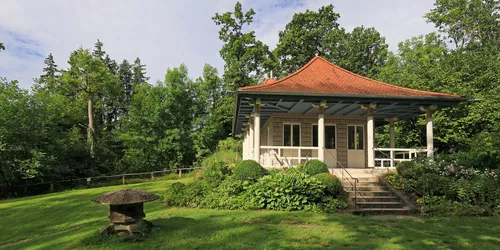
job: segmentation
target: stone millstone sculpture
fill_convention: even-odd
[[[159,199],[159,196],[141,190],[133,189],[125,189],[106,193],[99,197],[92,200],[93,202],[101,204],[106,204],[110,206],[110,214],[108,218],[111,223],[100,231],[103,233],[114,234],[118,234],[120,235],[128,233],[129,235],[133,235],[136,233],[140,233],[144,234],[144,229],[154,226],[151,222],[144,220],[145,214],[143,210],[143,203],[153,201]]]

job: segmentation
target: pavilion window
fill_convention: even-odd
[[[284,124],[283,133],[284,131],[283,138],[283,145],[286,146],[300,146],[300,125],[296,124]]]
[[[364,148],[364,130],[363,126],[348,126],[348,149],[353,150],[363,150]]]
[[[325,148],[328,149],[336,149],[336,137],[335,139],[336,131],[336,126],[334,125],[326,125],[325,128]],[[318,147],[318,125],[313,125],[313,132],[312,130],[313,136],[313,147]]]

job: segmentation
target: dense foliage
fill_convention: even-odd
[[[48,186],[24,187],[27,185],[66,179],[132,172],[141,172],[190,166],[216,151],[219,140],[226,138],[228,134],[216,114],[216,102],[220,99],[223,83],[214,67],[206,64],[202,76],[194,80],[189,77],[187,68],[183,65],[166,71],[165,80],[152,85],[148,84],[145,67],[138,57],[133,64],[124,59],[119,65],[104,51],[103,42],[97,41],[94,50],[79,48],[69,55],[69,69],[59,69],[51,53],[45,60],[46,66],[31,91],[20,89],[17,82],[0,78],[0,188],[0,196],[32,194],[49,191]],[[222,146],[237,148],[240,141],[233,139]],[[71,186],[71,182],[61,184]]]
[[[331,5],[295,14],[279,34],[279,41],[274,51],[257,38],[252,26],[256,12],[252,9],[245,10],[238,2],[233,11],[215,14],[212,19],[219,30],[219,38],[223,44],[219,52],[225,63],[221,77],[214,66],[206,65],[201,76],[191,78],[185,65],[166,70],[165,80],[149,84],[146,69],[140,59],[115,61],[105,50],[103,43],[97,39],[94,49],[76,48],[67,58],[69,67],[59,68],[52,54],[47,55],[42,73],[30,91],[20,88],[16,80],[0,79],[0,196],[47,192],[46,188],[26,185],[74,178],[131,172],[140,172],[188,166],[201,162],[206,166],[222,161],[231,168],[236,166],[241,156],[241,142],[237,137],[225,140],[231,133],[234,96],[232,92],[243,86],[255,85],[272,71],[279,76],[287,75],[302,66],[315,56],[319,55],[353,72],[393,84],[416,89],[458,94],[476,101],[464,102],[457,107],[440,110],[434,113],[434,146],[438,154],[447,155],[461,165],[481,170],[500,168],[500,111],[500,17],[500,3],[496,0],[472,0],[454,1],[436,0],[434,7],[424,18],[436,26],[436,32],[410,38],[398,44],[397,51],[389,52],[385,39],[376,29],[362,26],[347,30],[338,23],[340,16]],[[414,119],[396,122],[396,147],[419,147],[425,144],[425,119],[423,115]],[[388,146],[387,126],[380,126],[376,134],[378,147]],[[0,42],[0,50],[9,49]]]
[[[403,190],[414,197],[425,213],[436,215],[463,215],[467,216],[476,215],[487,215],[500,214],[500,180],[498,176],[500,173],[498,170],[481,170],[465,167],[458,164],[454,161],[440,160],[433,161],[424,158],[398,164],[397,169],[397,173],[391,173],[386,176],[387,179],[395,188]]]
[[[323,162],[319,160],[314,159],[309,161],[303,166],[301,168],[305,173],[312,176],[322,173],[329,173],[329,171],[327,165]]]
[[[336,197],[341,194],[342,188],[342,184],[340,180],[335,176],[329,173],[322,173],[318,174],[313,176],[313,177],[325,186],[325,194],[332,195],[330,196]]]
[[[234,170],[220,162],[204,166],[201,177],[188,185],[177,184],[167,191],[164,201],[169,206],[184,206],[208,208],[243,209],[298,210],[333,212],[340,208],[345,208],[348,204],[340,197],[341,184],[339,180],[332,176],[317,176],[313,177],[297,169],[289,169],[272,171],[267,175],[263,175],[262,167],[255,161],[242,161]],[[245,170],[238,174],[238,169]]]
[[[498,168],[500,164],[498,153],[500,148],[497,143],[500,115],[497,111],[500,107],[500,70],[500,22],[500,1],[490,0],[445,1],[437,0],[433,9],[425,15],[426,20],[435,25],[439,33],[432,33],[412,38],[400,43],[396,53],[391,53],[380,74],[379,79],[391,83],[412,88],[458,94],[476,101],[463,103],[457,107],[439,111],[434,113],[434,146],[440,154],[454,154],[453,159],[466,160],[465,164],[479,168]],[[409,121],[400,121],[396,123],[397,138],[396,147],[412,147],[425,144],[425,118],[422,116]],[[380,144],[388,145],[388,138],[380,138]]]

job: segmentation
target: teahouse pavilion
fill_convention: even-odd
[[[324,161],[331,168],[354,168],[394,167],[396,163],[409,160],[420,154],[426,154],[429,158],[434,155],[432,113],[437,109],[456,105],[466,99],[457,95],[417,90],[393,85],[364,77],[346,70],[329,62],[321,57],[316,56],[299,70],[281,79],[266,79],[261,85],[242,87],[236,91],[236,100],[233,121],[233,134],[243,134],[243,158],[255,160],[265,167],[273,167],[294,166],[309,159],[318,159]],[[426,126],[427,142],[422,148],[395,148],[394,122],[414,117],[425,113],[427,120]],[[390,124],[390,148],[377,148],[375,144],[375,126]]]

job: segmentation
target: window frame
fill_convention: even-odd
[[[301,129],[302,131],[301,125],[303,124],[299,123],[283,123],[282,128],[282,145],[285,147],[300,147],[301,143]],[[293,138],[294,130],[293,128],[295,124],[299,126],[299,145],[293,145],[294,137]],[[286,125],[290,125],[290,142],[291,146],[285,146],[285,131],[284,129]]]
[[[366,136],[365,125],[361,124],[347,124],[347,132],[346,130],[347,138],[347,149],[349,150],[364,151],[366,146],[366,142],[365,137]],[[350,137],[349,132],[349,127],[354,127],[354,135],[356,135],[358,130],[358,127],[362,127],[363,134],[362,139],[363,148],[361,149],[359,149],[359,142],[355,140],[354,143],[354,149],[350,149],[349,146],[349,141]]]
[[[335,148],[329,149],[330,150],[337,150],[338,136],[337,137],[338,129],[337,124],[335,123],[327,123],[323,126],[325,126],[325,137],[326,137],[326,127],[329,126],[334,126],[335,128]],[[313,123],[311,126],[311,144],[314,148],[314,126],[319,127],[317,123]],[[326,138],[324,138],[323,137],[325,148],[326,150]]]

